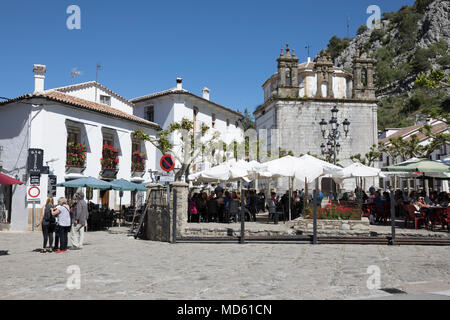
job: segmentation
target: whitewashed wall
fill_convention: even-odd
[[[100,88],[96,88],[95,85],[84,87],[68,91],[64,90],[61,91],[67,94],[73,96],[90,101],[100,103],[100,96],[102,95],[111,97],[111,107],[115,108],[124,112],[128,114],[133,114],[133,109],[132,105],[121,100],[112,95],[108,92]]]
[[[138,128],[142,128],[152,136],[156,135],[156,130],[134,122],[56,103],[45,102],[43,106],[34,107],[20,103],[13,104],[0,107],[0,144],[6,149],[4,163],[4,169],[13,173],[18,172],[20,178],[25,173],[27,153],[29,148],[38,148],[44,150],[44,165],[49,160],[50,173],[56,175],[59,183],[75,177],[66,173],[67,122],[81,129],[82,135],[81,142],[89,146],[87,156],[86,169],[82,176],[99,178],[101,164],[103,137],[102,128],[108,128],[114,131],[118,139],[115,146],[121,149],[119,156],[119,170],[117,178],[131,180],[131,133]],[[26,230],[28,226],[28,215],[25,204],[26,192],[26,187],[18,187],[13,199],[12,230]],[[144,152],[147,152],[146,172],[144,178],[146,182],[150,180],[148,169],[155,170],[156,149],[152,144],[146,143]],[[47,195],[47,187],[48,175],[41,175],[41,204],[45,203]],[[110,206],[119,204],[118,192],[110,191]],[[126,205],[130,203],[130,192],[125,192],[121,203]],[[64,188],[57,188],[57,198],[64,196]],[[95,190],[92,202],[98,203],[98,194]],[[27,122],[30,118],[29,136],[27,130]],[[32,108],[31,117],[27,116]]]

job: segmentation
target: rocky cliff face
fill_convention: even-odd
[[[378,117],[380,128],[412,125],[417,117],[435,116],[450,111],[450,23],[449,19],[450,5],[450,0],[417,0],[413,6],[404,6],[396,12],[384,13],[381,23],[381,28],[371,30],[363,27],[359,28],[359,35],[349,41],[346,39],[330,41],[328,51],[336,52],[334,61],[336,66],[347,68],[352,68],[352,60],[358,49],[363,49],[377,60],[375,68],[375,82],[380,105]],[[415,81],[420,74],[428,74],[438,69],[445,74],[444,82],[448,81],[435,90],[428,90],[415,87]],[[345,48],[339,47],[341,43],[345,43]]]
[[[409,62],[412,57],[412,53],[419,48],[428,49],[434,44],[444,41],[450,48],[450,23],[449,19],[450,5],[450,0],[435,0],[429,4],[424,14],[420,16],[417,22],[417,35],[415,39],[415,48],[412,50],[398,50],[400,40],[399,31],[399,23],[388,18],[381,21],[381,30],[369,29],[351,40],[347,48],[343,50],[339,56],[335,59],[335,64],[340,67],[348,68],[352,67],[352,59],[355,55],[358,48],[365,48],[372,56],[376,56],[379,49],[390,45],[395,51],[392,68],[398,67],[402,64]],[[411,83],[416,79],[412,72],[410,81],[403,83],[404,89],[411,89]],[[441,56],[430,58],[433,68],[440,67],[435,61]],[[449,66],[443,65],[448,76]]]
[[[449,18],[450,8],[450,0],[436,0],[429,5],[421,22],[420,29],[421,27],[420,38],[417,44],[423,48],[427,48],[434,43],[444,40],[450,48],[450,22]]]

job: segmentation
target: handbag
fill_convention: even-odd
[[[191,201],[190,204],[190,214],[193,215],[197,215],[198,213],[198,211],[194,201]]]

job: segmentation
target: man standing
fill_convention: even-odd
[[[71,235],[71,239],[72,245],[75,250],[83,248],[84,236],[84,229],[87,225],[88,213],[87,203],[84,199],[84,194],[80,191],[77,195],[77,203],[75,208],[75,212],[73,222]]]

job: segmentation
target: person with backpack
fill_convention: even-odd
[[[42,226],[43,238],[44,238],[43,243],[43,249],[40,251],[41,253],[52,252],[53,239],[53,235],[55,231],[56,221],[55,217],[52,215],[51,211],[54,206],[54,201],[51,197],[47,199],[46,204],[42,209],[41,214],[39,221],[36,225],[36,227]],[[49,247],[47,251],[47,241],[49,243]]]
[[[51,210],[53,216],[58,216],[59,231],[60,241],[60,249],[55,253],[63,253],[67,252],[68,240],[68,233],[71,228],[71,222],[70,209],[67,204],[67,198],[60,198],[58,201],[58,206],[54,209]]]

